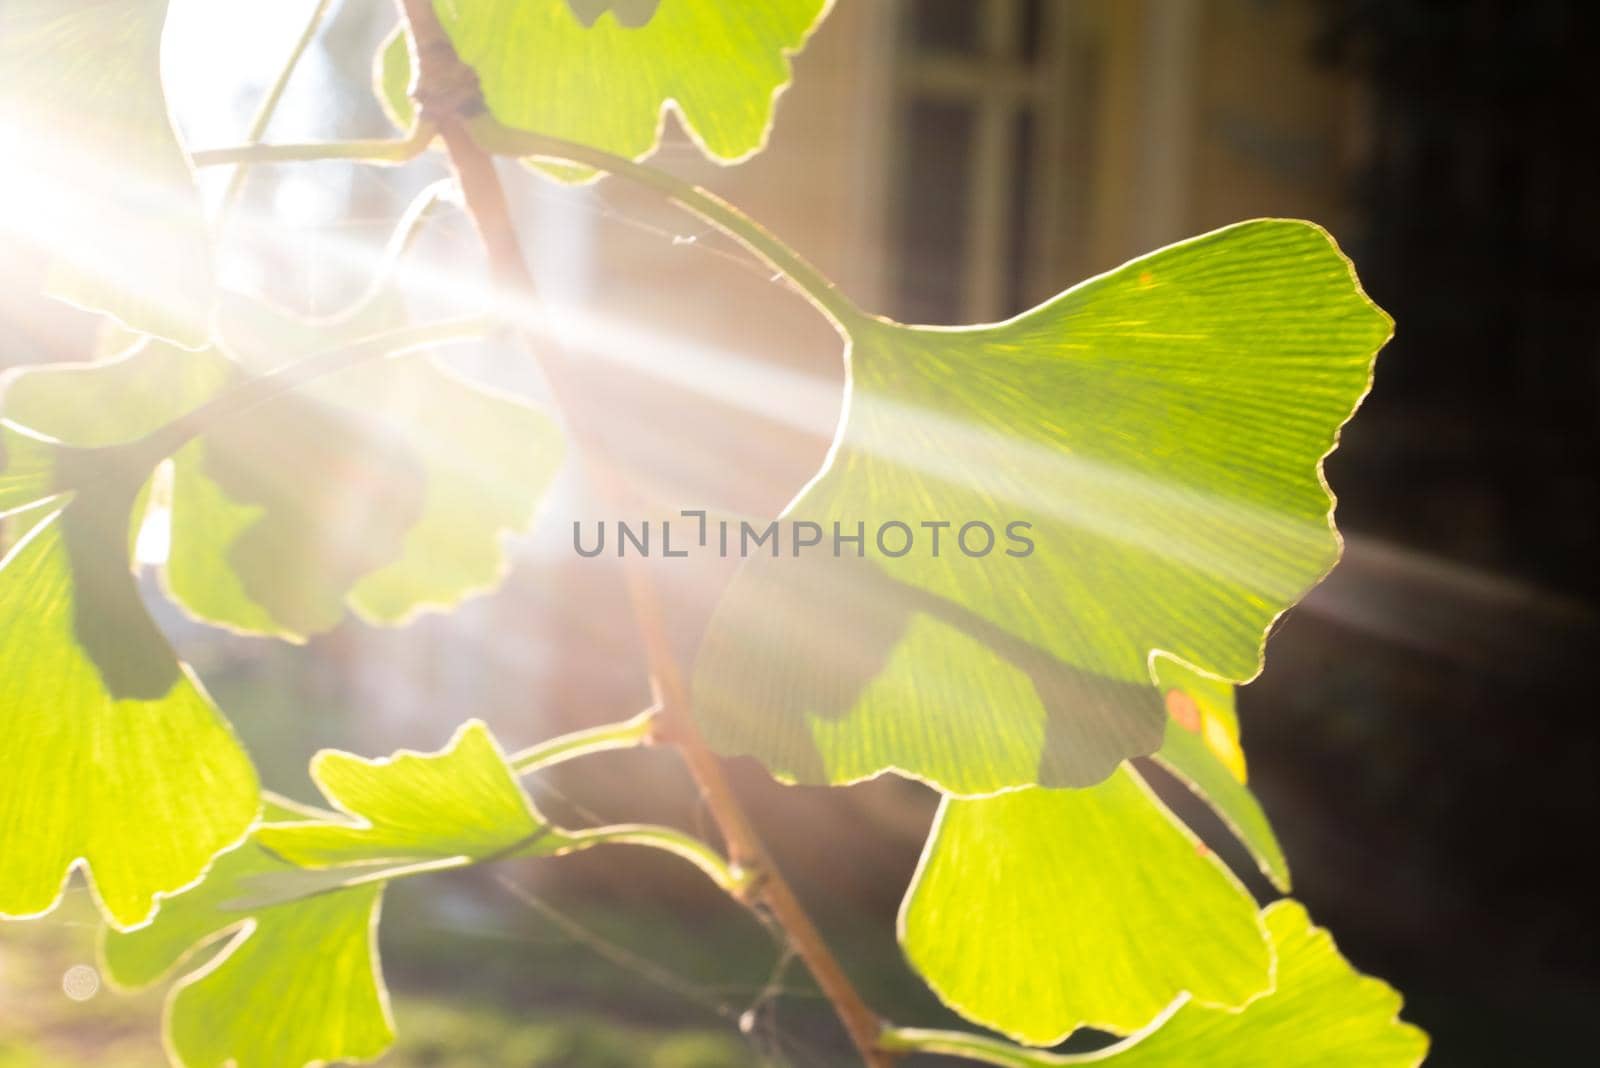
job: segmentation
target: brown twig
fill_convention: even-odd
[[[719,758],[705,745],[693,718],[687,688],[668,639],[668,631],[654,584],[643,561],[633,559],[625,572],[630,602],[645,648],[662,715],[663,738],[677,745],[725,841],[731,863],[750,877],[742,902],[751,908],[765,907],[834,1008],[868,1068],[890,1068],[899,1055],[879,1047],[884,1022],[867,1006],[774,862],[735,793]],[[469,120],[484,110],[476,75],[456,54],[433,9],[432,0],[398,0],[410,32],[413,68],[412,98],[417,104],[419,119],[436,127],[460,182],[464,203],[484,246],[498,295],[525,305],[535,299],[535,285],[526,264],[493,156],[477,144],[469,130]],[[576,425],[572,432],[588,447],[584,459],[602,494],[614,499],[627,496],[627,481],[606,461],[593,435]],[[560,404],[564,377],[559,359],[542,361],[555,399]],[[578,407],[564,405],[569,419],[575,419]]]

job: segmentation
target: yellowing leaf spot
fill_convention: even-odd
[[[1152,272],[1148,270],[1142,270],[1138,277],[1138,283],[1143,288],[1148,288],[1154,284],[1154,276]]]
[[[1165,696],[1165,705],[1170,716],[1181,727],[1191,732],[1199,732],[1202,728],[1202,715],[1194,699],[1187,693],[1178,689],[1168,690]]]
[[[1210,713],[1203,715],[1203,739],[1207,747],[1213,754],[1241,784],[1247,782],[1247,773],[1244,755],[1237,739],[1223,720]]]

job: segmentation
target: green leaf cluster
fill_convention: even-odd
[[[15,847],[2,854],[17,876],[0,881],[0,913],[33,914],[54,906],[69,868],[83,865],[114,922],[131,926],[147,919],[157,898],[196,880],[212,856],[242,838],[256,811],[256,776],[226,724],[151,621],[132,573],[131,544],[146,513],[147,485],[165,454],[161,430],[205,401],[260,380],[215,347],[191,352],[153,338],[106,362],[26,370],[5,383],[1,502],[7,509],[50,508],[0,565],[0,673],[8,714],[0,724],[19,771],[0,785],[0,811]],[[296,639],[331,628],[351,607],[369,621],[394,624],[496,584],[504,568],[501,534],[525,528],[560,462],[560,439],[549,419],[520,402],[468,383],[419,354],[335,374],[307,390],[278,397],[173,451],[166,489],[171,546],[162,573],[167,594],[195,617],[233,630]]]
[[[236,1064],[241,1068],[367,1060],[380,1055],[393,1040],[393,1026],[378,957],[377,930],[384,884],[392,877],[556,846],[562,841],[530,804],[485,726],[469,722],[436,754],[403,753],[378,761],[326,750],[313,761],[312,778],[336,812],[320,812],[275,800],[248,844],[222,858],[201,887],[172,901],[148,927],[106,936],[101,953],[110,979],[128,988],[151,984],[177,969],[184,973],[169,995],[166,1008],[167,1037],[176,1061],[191,1068]]]
[[[1293,901],[1263,909],[1152,787],[1159,766],[1213,809],[1278,889],[1289,890],[1288,864],[1248,783],[1233,690],[1259,672],[1266,632],[1336,561],[1340,545],[1321,465],[1371,381],[1372,361],[1392,329],[1328,234],[1308,222],[1248,221],[1153,252],[1005,322],[950,329],[902,324],[860,311],[767,233],[718,201],[630,163],[656,149],[669,110],[710,158],[732,163],[762,148],[795,54],[826,12],[826,0],[437,0],[440,24],[478,78],[492,127],[574,147],[572,160],[536,164],[561,179],[589,179],[602,161],[697,208],[789,273],[844,335],[849,384],[834,449],[783,517],[829,530],[894,519],[945,538],[943,553],[894,551],[868,534],[857,556],[750,559],[720,601],[694,670],[694,715],[720,752],[753,755],[782,781],[839,785],[894,771],[940,790],[943,802],[899,918],[906,959],[953,1010],[1018,1042],[891,1028],[885,1044],[1009,1064],[1415,1065],[1427,1040],[1396,1019],[1397,995],[1352,971]],[[376,1058],[394,1037],[374,936],[387,881],[468,864],[631,841],[677,852],[737,896],[751,888],[743,874],[686,834],[635,825],[566,832],[545,822],[516,780],[538,763],[645,740],[645,719],[509,761],[481,723],[467,723],[442,750],[373,760],[327,751],[311,767],[329,811],[266,796],[226,721],[152,620],[135,575],[134,540],[153,514],[171,526],[159,585],[183,611],[214,626],[299,642],[353,615],[392,626],[495,586],[505,570],[504,535],[526,529],[562,458],[560,433],[547,415],[457,375],[405,337],[297,328],[217,288],[202,204],[160,84],[165,2],[15,2],[0,7],[0,131],[20,131],[60,254],[52,290],[127,327],[134,341],[110,359],[12,374],[0,399],[0,514],[18,534],[0,569],[0,915],[46,913],[81,869],[108,920],[104,964],[116,983],[138,987],[178,973],[165,1009],[168,1047],[182,1065],[289,1066]],[[414,128],[408,41],[397,31],[377,58],[377,91],[398,125]],[[1089,1058],[1041,1052],[1084,1026],[1131,1037]],[[1024,529],[1032,551],[1007,553],[992,536]],[[966,526],[982,523],[992,539],[975,553]]]

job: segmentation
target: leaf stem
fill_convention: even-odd
[[[644,746],[651,741],[657,709],[652,707],[625,721],[568,733],[524,749],[508,757],[507,762],[518,775],[527,774],[555,764],[600,752]]]
[[[720,889],[736,899],[742,897],[748,888],[752,875],[724,858],[707,844],[686,833],[670,827],[646,824],[616,824],[578,831],[562,831],[571,844],[560,853],[581,851],[599,845],[613,844],[641,846],[665,851],[689,862],[706,874]]]
[[[605,151],[563,139],[511,129],[484,113],[471,121],[470,130],[476,142],[487,151],[499,155],[540,158],[582,164],[652,189],[728,234],[789,279],[842,329],[867,317],[865,313],[816,267],[758,222],[713,193],[660,170]]]
[[[651,189],[722,230],[787,278],[842,330],[871,317],[810,262],[758,222],[713,193],[660,170],[580,143],[505,127],[484,113],[465,123],[472,140],[490,155],[548,159],[584,165]],[[358,141],[268,145],[250,144],[195,152],[192,157],[198,167],[245,162],[289,162],[339,159],[383,165],[403,163],[421,153],[438,133],[431,123],[419,122],[417,130],[405,140]]]
[[[319,352],[266,374],[251,378],[217,395],[150,433],[136,444],[152,465],[167,457],[221,421],[286,394],[314,380],[367,362],[445,343],[483,336],[494,328],[493,320],[480,316],[470,316],[387,330],[354,342]]]
[[[419,123],[411,135],[403,139],[369,139],[291,144],[247,144],[195,151],[191,155],[192,163],[199,168],[228,165],[306,162],[336,160],[381,165],[397,165],[413,159],[426,149],[434,136],[431,126]]]
[[[897,1057],[877,1045],[883,1022],[864,1002],[767,851],[734,792],[719,759],[706,746],[693,719],[687,691],[673,652],[654,585],[644,561],[630,556],[626,574],[635,620],[644,642],[661,711],[663,734],[677,745],[723,837],[734,868],[749,875],[736,899],[749,906],[764,905],[831,1003],[868,1068],[889,1068]],[[492,154],[474,138],[469,117],[485,113],[475,72],[458,58],[430,0],[398,0],[408,32],[414,78],[411,93],[420,119],[434,121],[461,186],[464,201],[485,250],[498,296],[531,308],[537,296]],[[576,439],[590,447],[584,458],[600,489],[620,505],[625,482],[606,460],[599,436],[576,420],[580,408],[560,402],[570,385],[564,377],[565,361],[551,356],[548,344],[534,345],[524,333],[523,346],[540,360],[556,404],[566,413]],[[776,242],[757,238],[780,258],[774,261],[781,269],[810,267]],[[857,314],[841,296],[822,305],[836,317]],[[818,282],[817,294],[831,290]],[[731,223],[743,218],[730,210]]]
[[[320,29],[332,5],[332,0],[317,0],[305,26],[290,51],[276,78],[255,112],[245,138],[252,144],[260,143],[285,93],[290,80]],[[240,196],[251,161],[245,160],[240,162],[229,178],[220,202],[219,216],[225,218]]]
[[[880,1040],[883,1047],[904,1054],[924,1054],[967,1059],[1004,1068],[1063,1068],[1092,1062],[1102,1058],[1101,1052],[1083,1055],[1062,1054],[1020,1046],[998,1038],[948,1030],[889,1027],[884,1032]]]

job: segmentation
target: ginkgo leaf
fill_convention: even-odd
[[[286,905],[250,910],[231,907],[259,879],[299,871],[253,842],[221,858],[202,885],[168,903],[152,924],[134,931],[107,933],[101,956],[107,977],[124,988],[151,984],[182,963],[191,968],[167,996],[164,1024],[166,1044],[175,1063],[191,1068],[272,1068],[375,1059],[393,1042],[394,1030],[378,958],[377,931],[383,883],[373,882],[309,896]],[[225,939],[221,948],[206,958],[200,951]]]
[[[1021,1068],[1067,1068],[1081,1064],[1122,1068],[1417,1068],[1428,1054],[1428,1035],[1399,1019],[1401,996],[1384,982],[1358,973],[1341,957],[1327,931],[1313,926],[1301,904],[1284,899],[1264,909],[1262,916],[1271,937],[1275,960],[1275,988],[1240,1010],[1213,1008],[1185,999],[1142,1032],[1112,1046],[1089,1053],[1065,1054],[1003,1046],[987,1038],[948,1032],[897,1031],[885,1038],[888,1049],[935,1052]]]
[[[1100,1053],[1094,1063],[1114,1063],[1120,1068],[1156,1068],[1162,1066],[1196,1068],[1414,1068],[1424,1060],[1429,1045],[1425,1032],[1398,1019],[1402,998],[1385,982],[1358,974],[1339,953],[1328,931],[1312,926],[1303,905],[1286,899],[1270,906],[1263,912],[1277,958],[1275,991],[1234,1014],[1187,1001],[1150,1032]]]
[[[1246,762],[1240,743],[1233,685],[1202,675],[1183,665],[1163,657],[1156,660],[1154,667],[1168,713],[1164,744],[1152,757],[1213,808],[1279,890],[1289,890],[1290,877],[1286,859],[1259,802],[1247,786]]]
[[[1131,769],[1123,769],[1098,786],[1075,790],[1023,789],[980,800],[944,800],[900,915],[900,937],[908,959],[943,1001],[962,1015],[1028,1044],[1051,1046],[1082,1026],[1126,1034],[1146,1025],[1181,994],[1203,1003],[1237,1008],[1271,987],[1271,954],[1252,898],[1231,873],[1172,816]]]
[[[507,566],[501,536],[527,527],[562,458],[561,438],[553,420],[515,399],[469,382],[418,353],[356,366],[265,403],[208,430],[175,456],[171,509],[171,545],[164,576],[169,594],[197,618],[241,631],[296,639],[332,628],[350,608],[372,623],[400,624],[422,610],[448,608],[497,584]],[[217,348],[190,353],[153,341],[109,362],[32,369],[14,378],[5,394],[5,414],[14,422],[77,445],[87,437],[146,433],[250,376]]]
[[[0,563],[0,750],[7,758],[0,784],[0,914],[18,916],[45,913],[58,903],[70,870],[82,868],[107,918],[121,927],[145,922],[161,897],[198,880],[217,854],[242,840],[258,809],[254,768],[226,723],[145,612],[129,567],[130,514],[143,479],[140,471],[98,470],[84,454],[68,454],[55,473],[68,496],[63,505],[42,515]]]
[[[313,760],[312,777],[337,813],[274,804],[247,846],[223,858],[200,887],[169,902],[151,925],[137,931],[107,933],[101,952],[110,978],[122,986],[147,986],[182,964],[188,971],[168,996],[165,1033],[175,1060],[189,1068],[278,1068],[375,1058],[393,1041],[393,1027],[375,939],[383,888],[389,878],[431,870],[425,861],[480,861],[508,855],[555,851],[564,840],[535,811],[485,725],[472,720],[436,753],[405,752],[376,761],[327,750]],[[198,951],[227,939],[209,959]]]
[[[199,193],[167,109],[160,74],[161,38],[168,0],[7,0],[0,8],[0,150],[7,172],[7,189],[20,188],[0,210],[17,209],[16,222],[59,256],[48,283],[53,294],[91,310],[106,313],[134,328],[195,348],[207,342],[213,302],[212,250]]]
[[[402,751],[388,758],[368,759],[335,750],[321,751],[312,761],[311,776],[330,803],[348,819],[280,823],[260,830],[255,837],[265,848],[303,868],[318,868],[375,862],[406,864],[461,857],[477,860],[523,852],[536,845],[555,849],[565,837],[549,827],[530,802],[484,723],[472,721],[462,726],[443,750],[430,754]]]
[[[1168,720],[1151,663],[1162,652],[1218,678],[1244,682],[1258,673],[1265,630],[1334,564],[1339,549],[1319,464],[1369,385],[1373,357],[1390,333],[1390,320],[1360,291],[1349,263],[1323,231],[1308,223],[1266,219],[1221,229],[1138,259],[1002,324],[965,328],[913,327],[854,314],[840,323],[850,336],[851,396],[827,467],[786,510],[784,523],[865,536],[838,561],[756,556],[746,562],[716,611],[696,668],[696,710],[708,740],[723,752],[754,754],[782,779],[840,784],[895,769],[960,795],[981,795],[1017,785],[1085,786],[1105,779],[1122,760],[1158,749]]]
[[[475,4],[435,3],[436,10],[459,55],[477,71],[490,113],[505,126],[573,140],[636,160],[658,146],[666,112],[673,109],[706,155],[723,162],[737,162],[759,151],[765,144],[777,96],[791,78],[790,62],[827,10],[829,0],[770,0],[757,4],[728,3],[723,0],[487,0]],[[398,31],[379,53],[378,89],[397,125],[410,128],[413,108],[406,95],[410,77],[407,46]],[[591,172],[571,167],[546,167],[554,173],[581,178]]]

